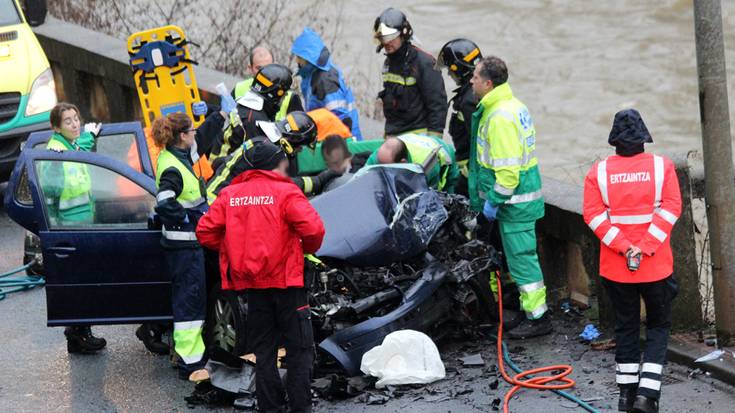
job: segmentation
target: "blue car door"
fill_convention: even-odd
[[[6,191],[5,205],[9,216],[24,227],[40,236],[46,280],[48,326],[91,324],[116,324],[171,320],[171,281],[165,270],[160,230],[151,229],[149,218],[155,204],[155,182],[153,178],[118,160],[95,153],[66,151],[61,153],[25,148],[17,163]]]

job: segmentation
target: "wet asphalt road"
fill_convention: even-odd
[[[62,328],[46,328],[45,295],[43,288],[11,295],[0,303],[0,364],[3,378],[0,382],[0,412],[148,412],[207,411],[232,412],[232,408],[208,409],[201,406],[191,410],[183,399],[193,391],[193,384],[178,380],[166,357],[155,356],[147,352],[134,335],[135,325],[94,327],[94,332],[108,339],[108,348],[97,355],[67,355]],[[494,344],[487,339],[463,340],[439,344],[449,378],[423,388],[403,390],[403,394],[382,405],[367,405],[360,397],[340,402],[319,401],[314,412],[493,412],[493,401],[510,389],[501,379],[498,388],[493,388],[497,378]],[[555,335],[525,343],[511,343],[510,347],[515,361],[524,368],[570,362],[576,367],[572,376],[578,383],[574,393],[604,411],[611,411],[617,400],[612,369],[614,361],[612,353],[590,351],[574,339],[574,332],[581,331],[584,320],[557,319]],[[735,403],[735,389],[706,376],[689,377],[689,371],[684,367],[673,365],[667,367],[662,412],[729,412]],[[19,266],[22,259],[23,231],[0,211],[0,271]],[[547,392],[524,391],[512,401],[513,412],[549,412],[582,411],[560,397]],[[480,353],[486,362],[483,368],[463,368],[457,360],[460,356]]]

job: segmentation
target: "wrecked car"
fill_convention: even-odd
[[[426,332],[435,339],[475,324],[493,322],[496,307],[488,285],[490,272],[499,267],[498,255],[492,248],[471,236],[475,217],[465,197],[437,192],[429,189],[421,170],[406,166],[375,166],[361,171],[345,185],[311,199],[326,227],[325,241],[315,257],[305,259],[305,284],[309,291],[319,368],[339,370],[357,376],[362,355],[395,330],[410,329]],[[170,283],[164,263],[160,228],[152,216],[156,191],[153,169],[141,125],[136,122],[105,125],[99,135],[95,152],[55,152],[43,149],[50,133],[38,133],[30,137],[14,169],[5,194],[5,210],[13,220],[38,237],[46,282],[48,326],[63,326],[79,324],[117,324],[172,321]],[[95,223],[70,228],[52,220],[46,210],[44,176],[38,172],[47,164],[57,162],[84,164],[90,171],[95,209]],[[206,253],[209,308],[205,331],[206,342],[241,356],[249,352],[246,337],[247,304],[244,297],[220,288],[216,252]]]

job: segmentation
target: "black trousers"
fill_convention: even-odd
[[[289,288],[285,289],[247,289],[248,315],[247,321],[248,337],[248,344],[256,356],[256,394],[260,412],[311,412],[311,383],[314,359],[314,342],[309,305],[307,299],[307,291],[303,288]],[[288,371],[285,390],[276,366],[278,346],[282,339],[285,341],[286,355],[285,361]],[[285,398],[288,394],[288,408]]]
[[[658,400],[660,396],[662,370],[666,360],[666,354],[671,322],[671,303],[678,291],[678,286],[672,275],[660,281],[645,283],[619,283],[603,278],[603,283],[612,302],[615,314],[616,362],[616,382],[621,386],[637,386],[638,394]],[[643,366],[638,368],[641,361],[640,340],[640,300],[641,296],[645,304],[646,312],[646,336],[643,354]]]

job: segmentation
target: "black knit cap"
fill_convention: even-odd
[[[254,142],[246,141],[245,146],[245,159],[253,169],[268,170],[272,170],[276,168],[283,159],[286,159],[286,154],[280,146],[265,140],[261,140],[258,142]]]
[[[652,138],[640,114],[637,110],[631,108],[622,110],[616,113],[614,119],[608,140],[609,144],[625,151],[630,149],[642,147],[644,143],[653,143]]]

